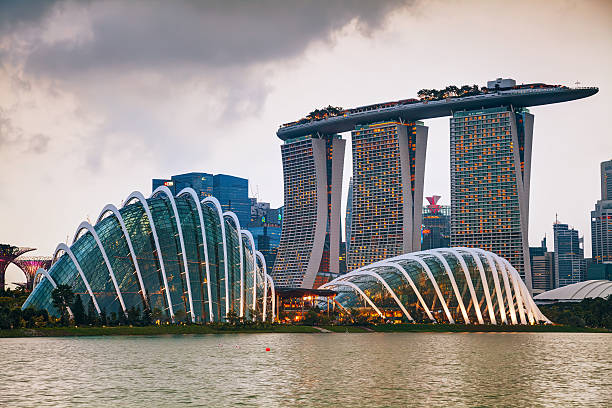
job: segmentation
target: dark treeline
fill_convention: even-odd
[[[606,298],[589,298],[585,299],[580,302],[565,302],[548,305],[539,306],[542,313],[555,323],[578,327],[588,327],[612,329],[612,294]]]

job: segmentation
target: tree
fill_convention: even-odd
[[[147,306],[144,307],[141,320],[142,325],[146,326],[151,325],[153,321],[151,309]]]
[[[90,297],[88,305],[87,316],[86,323],[90,324],[91,325],[97,325],[98,323],[98,318],[97,311],[93,302],[93,299]]]
[[[53,305],[60,313],[60,320],[62,325],[68,325],[69,320],[68,315],[68,308],[72,303],[74,298],[74,294],[70,286],[65,284],[60,284],[54,289],[51,294]]]
[[[84,307],[82,301],[81,296],[77,294],[72,305],[71,309],[73,313],[74,319],[75,324],[80,325],[87,323],[87,318]]]

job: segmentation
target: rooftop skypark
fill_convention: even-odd
[[[516,107],[525,107],[549,104],[585,98],[598,92],[598,88],[572,88],[562,85],[552,85],[541,83],[535,83],[516,85],[514,80],[500,78],[489,82],[485,88],[474,85],[464,85],[460,87],[452,85],[440,90],[434,89],[422,89],[417,93],[418,99],[414,98],[374,104],[347,109],[330,106],[315,110],[302,119],[281,125],[276,135],[284,141],[309,134],[322,133],[326,134],[339,133],[352,130],[358,124],[395,119],[410,121],[451,115],[455,111],[469,109],[485,108],[504,105],[512,105]]]

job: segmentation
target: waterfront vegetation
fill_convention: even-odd
[[[108,314],[104,311],[98,316],[91,301],[86,308],[80,296],[73,294],[70,288],[60,285],[53,293],[54,306],[60,313],[59,319],[49,315],[46,310],[39,311],[31,309],[21,310],[21,306],[29,294],[21,289],[0,292],[0,337],[39,337],[121,335],[172,335],[195,334],[250,333],[320,333],[322,329],[338,333],[395,332],[612,332],[612,296],[605,299],[587,299],[578,303],[565,303],[542,306],[541,311],[557,324],[553,325],[480,325],[416,323],[405,322],[397,324],[387,322],[365,311],[356,310],[328,312],[314,308],[308,311],[300,322],[293,322],[281,312],[280,320],[284,323],[267,323],[247,321],[230,311],[225,322],[202,324],[188,323],[184,313],[177,314],[174,323],[164,320],[160,311],[141,310],[132,308],[125,314],[119,311]]]

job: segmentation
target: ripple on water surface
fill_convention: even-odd
[[[289,406],[612,406],[610,375],[612,368],[612,336],[608,334],[579,333],[365,333],[361,334],[254,334],[130,337],[52,338],[0,339],[3,358],[0,386],[0,406],[33,407],[54,406]]]

